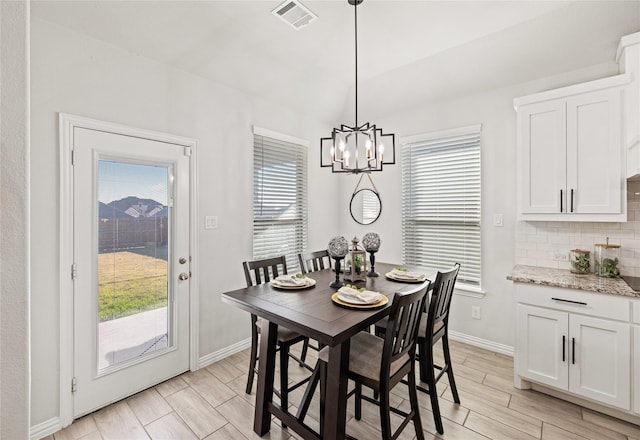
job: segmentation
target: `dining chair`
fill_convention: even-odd
[[[420,381],[426,383],[428,388],[418,385],[418,389],[429,394],[431,403],[434,420],[438,433],[443,434],[444,432],[438,400],[438,394],[435,385],[446,372],[455,404],[459,404],[460,400],[454,377],[451,360],[448,336],[448,326],[450,306],[457,277],[461,265],[456,263],[453,268],[447,271],[437,273],[427,312],[422,314],[417,343],[417,357],[419,365]],[[444,365],[440,366],[434,363],[433,347],[441,339],[444,356]],[[438,375],[435,374],[435,370],[439,370]]]
[[[309,377],[288,387],[288,359],[291,358],[297,361],[300,366],[312,370],[309,366],[305,364],[306,350],[308,343],[308,338],[279,325],[277,337],[277,349],[280,354],[280,392],[274,391],[280,398],[282,408],[286,410],[288,406],[288,396],[291,391],[301,386],[308,381]],[[243,262],[243,266],[247,287],[262,284],[276,278],[281,274],[287,274],[286,256],[280,256],[272,258]],[[250,362],[246,388],[245,392],[250,395],[253,384],[254,377],[257,372],[256,366],[258,359],[258,340],[262,319],[252,313],[251,318],[251,341]],[[300,342],[304,342],[303,352],[300,358],[291,353],[290,347]]]
[[[327,249],[306,253],[298,253],[298,259],[301,273],[306,274],[332,268],[331,259]],[[314,345],[306,342],[302,349],[301,358],[305,360],[309,347],[318,352],[322,348],[320,344]]]
[[[350,346],[348,378],[355,383],[355,388],[347,396],[355,395],[355,418],[360,421],[362,413],[362,399],[379,406],[382,436],[383,440],[396,439],[408,423],[413,420],[417,440],[424,439],[418,404],[415,373],[416,344],[421,316],[425,307],[426,295],[431,283],[427,282],[411,289],[395,293],[390,309],[385,337],[381,338],[369,332],[361,331],[351,338]],[[323,426],[324,416],[326,371],[328,360],[328,348],[324,347],[319,353],[317,365],[307,388],[297,415],[299,420],[303,420],[308,410],[310,402],[316,387],[320,382],[320,426]],[[411,410],[407,413],[390,406],[390,391],[406,376]],[[390,421],[391,411],[405,418],[393,434]],[[362,394],[362,385],[372,389],[380,397],[376,399]]]
[[[327,269],[331,269],[331,259],[329,255],[328,250],[323,250],[307,253],[306,254],[300,253],[298,255],[298,259],[301,271],[304,274],[321,270]]]
[[[433,290],[428,301],[428,305],[421,317],[417,342],[417,360],[419,364],[419,371],[420,381],[427,384],[428,389],[419,384],[416,389],[429,394],[435,423],[438,433],[443,434],[444,432],[437,395],[436,384],[445,373],[447,373],[451,390],[455,403],[460,403],[451,363],[448,336],[448,322],[450,306],[460,264],[456,263],[453,268],[447,271],[437,273],[433,285]],[[444,366],[434,364],[433,347],[440,339],[442,341],[444,356]],[[375,324],[375,334],[383,338],[387,325],[387,317]],[[439,370],[438,376],[435,375],[435,370]]]

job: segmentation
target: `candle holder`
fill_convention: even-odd
[[[339,236],[331,239],[328,245],[327,249],[329,254],[335,261],[334,267],[336,275],[336,279],[329,286],[333,288],[338,289],[345,284],[340,280],[340,271],[341,261],[346,255],[348,251],[349,246],[347,240],[343,237]]]
[[[379,277],[380,274],[375,270],[375,254],[379,249],[381,242],[380,238],[378,234],[373,232],[371,232],[364,235],[362,241],[364,249],[370,254],[370,270],[365,274],[369,277]]]

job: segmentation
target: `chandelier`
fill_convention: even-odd
[[[354,6],[355,30],[355,124],[351,126],[344,124],[332,130],[331,137],[321,138],[321,167],[331,167],[333,173],[349,173],[353,174],[368,173],[375,171],[382,171],[384,164],[395,164],[395,134],[384,134],[382,129],[373,124],[366,122],[360,125],[358,121],[358,52],[357,29],[357,6],[364,0],[348,0],[349,5]]]

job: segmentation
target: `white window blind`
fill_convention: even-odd
[[[255,260],[283,255],[287,257],[287,265],[290,273],[298,268],[297,253],[305,251],[307,239],[307,146],[267,136],[254,132],[254,172],[253,195],[253,252]]]
[[[415,137],[403,146],[402,175],[403,179],[403,256],[405,264],[445,270],[457,262],[461,264],[458,281],[480,287],[481,276],[481,192],[480,125],[451,132],[445,132],[431,136]]]

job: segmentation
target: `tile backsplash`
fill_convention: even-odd
[[[605,222],[518,222],[516,229],[516,264],[563,269],[569,269],[569,261],[555,261],[554,256],[561,253],[567,255],[571,249],[579,248],[591,251],[593,260],[595,243],[606,243],[606,238],[609,237],[609,244],[620,244],[620,268],[622,275],[640,276],[640,182],[627,181],[627,215],[628,221],[623,223]]]

